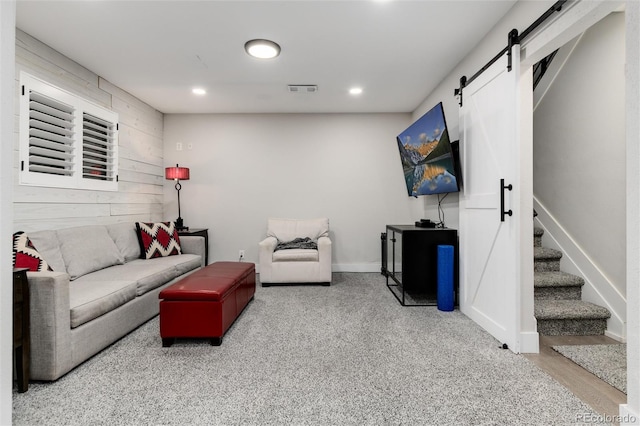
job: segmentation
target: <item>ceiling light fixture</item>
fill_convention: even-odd
[[[281,49],[279,45],[273,41],[262,39],[255,39],[249,41],[245,43],[245,50],[250,56],[261,59],[268,59],[276,57],[280,54]]]
[[[193,94],[199,95],[201,96],[206,94],[206,90],[202,88],[193,88],[192,91]]]
[[[354,87],[349,90],[349,93],[353,95],[358,95],[362,93],[363,91],[363,89],[358,87]]]

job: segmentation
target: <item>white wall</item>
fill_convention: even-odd
[[[380,233],[385,231],[385,225],[411,223],[423,217],[424,199],[408,198],[395,137],[410,124],[410,114],[229,114],[225,115],[165,115],[165,157],[167,166],[177,164],[190,168],[191,180],[183,182],[181,193],[182,216],[187,226],[210,228],[210,261],[238,259],[238,250],[245,249],[247,261],[257,262],[257,244],[265,235],[267,217],[309,218],[325,216],[329,218],[333,242],[334,271],[380,271]],[[177,215],[177,196],[172,181],[165,184],[165,220],[173,220]],[[177,142],[183,143],[184,151],[176,151]]]
[[[539,200],[600,268],[620,293],[625,295],[626,273],[626,238],[625,207],[626,203],[625,94],[624,64],[625,60],[625,17],[623,13],[613,13],[587,30],[534,113],[534,192]]]
[[[12,284],[12,273],[9,261],[11,254],[11,248],[9,242],[12,231],[12,211],[11,207],[12,193],[12,172],[13,150],[10,142],[13,133],[14,117],[13,106],[14,57],[15,35],[13,30],[15,26],[15,1],[0,1],[0,138],[3,142],[0,149],[0,241],[6,242],[0,246],[0,278],[0,312],[3,318],[0,322],[0,425],[11,425],[12,417],[12,389],[13,385],[12,368],[13,341],[12,302],[13,297]]]
[[[24,32],[16,29],[16,72],[15,97],[17,106],[19,102],[18,82],[20,71],[24,71],[51,84],[118,113],[119,117],[119,190],[115,192],[63,189],[18,185],[18,162],[19,135],[16,123],[14,136],[14,231],[21,230],[58,229],[70,226],[143,220],[158,220],[162,217],[164,176],[163,165],[163,115],[79,64],[62,55]],[[15,123],[19,122],[17,107]]]
[[[640,256],[640,2],[629,0],[626,4],[626,72],[625,79],[627,83],[626,102],[627,179],[627,261],[627,301],[628,305],[627,314],[627,405],[621,406],[620,415],[636,418],[633,422],[626,420],[626,423],[640,425],[640,264],[638,260]]]

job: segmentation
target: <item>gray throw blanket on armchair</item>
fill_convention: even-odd
[[[307,237],[303,238],[296,238],[292,241],[282,242],[278,241],[278,243],[274,251],[289,249],[317,249],[317,242],[316,242],[310,238]]]

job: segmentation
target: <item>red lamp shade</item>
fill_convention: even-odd
[[[165,168],[165,176],[167,180],[189,180],[190,175],[189,174],[189,168],[183,167],[179,167],[177,163],[175,167],[169,167]]]

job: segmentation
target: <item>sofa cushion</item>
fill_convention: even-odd
[[[55,272],[67,272],[66,267],[60,249],[60,245],[56,231],[50,230],[43,231],[29,232],[29,239],[38,249],[38,251],[43,258]]]
[[[172,256],[164,258],[164,262],[171,264],[175,267],[179,276],[190,271],[197,269],[201,266],[202,262],[202,258],[200,255],[190,254],[183,254],[179,256]]]
[[[72,280],[76,279],[81,276],[113,265],[124,263],[124,258],[113,240],[108,233],[106,227],[97,225],[98,226],[86,226],[63,229],[57,231],[58,239],[60,243],[60,250],[66,266],[66,269]]]
[[[131,222],[127,222],[123,223],[119,223],[107,225],[106,227],[109,234],[115,243],[124,258],[125,262],[140,258],[141,253],[135,223]]]
[[[86,275],[77,280],[87,283],[111,280],[127,280],[134,281],[136,285],[136,295],[140,296],[153,289],[163,285],[186,272],[188,272],[188,265],[193,269],[197,269],[200,265],[201,258],[197,255],[185,255],[166,257],[168,258],[144,259],[137,259],[122,265],[118,265]]]
[[[136,222],[136,225],[141,253],[141,258],[148,259],[177,255],[181,255],[180,239],[174,222],[162,222],[152,223]]]
[[[288,249],[286,250],[281,250],[274,252],[272,258],[273,262],[278,262],[285,261],[283,262],[296,261],[319,261],[319,255],[318,250],[310,249]]]
[[[129,280],[123,280],[121,281],[115,280],[84,282],[80,279],[70,282],[69,288],[71,328],[75,328],[100,316],[128,302],[136,297],[136,283]]]
[[[51,271],[52,269],[39,253],[25,232],[20,231],[13,234],[13,268],[28,268],[30,272]]]
[[[267,236],[272,236],[283,242],[291,241],[297,238],[302,238],[307,237],[316,240],[320,237],[325,236],[329,236],[329,222],[328,218],[307,219],[303,220],[297,219],[289,219],[269,218],[267,228]]]

